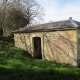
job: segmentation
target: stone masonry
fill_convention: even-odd
[[[50,60],[57,61],[57,62],[70,64],[76,66],[77,66],[77,61],[79,65],[80,59],[80,53],[79,55],[80,49],[78,48],[77,48],[77,44],[78,44],[79,44],[78,47],[79,47],[80,47],[79,41],[79,39],[77,39],[77,33],[78,33],[78,38],[80,37],[80,31],[79,31],[75,29],[76,30],[67,30],[59,31],[61,30],[55,31],[45,32],[41,32],[25,33],[14,33],[15,46],[20,48],[26,51],[28,51],[33,57],[34,53],[33,38],[36,37],[40,37],[41,39],[41,47],[42,59],[45,60]],[[77,42],[77,40],[78,40],[78,43]]]

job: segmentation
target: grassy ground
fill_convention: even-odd
[[[58,63],[51,61],[45,61],[34,59],[27,55],[27,53],[26,53],[22,50],[18,48],[15,48],[13,42],[13,40],[12,39],[4,38],[2,38],[4,39],[0,41],[0,80],[80,80],[80,69],[75,67],[69,66],[71,65],[59,64]]]

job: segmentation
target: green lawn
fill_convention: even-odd
[[[45,61],[31,58],[31,57],[27,55],[27,53],[22,50],[18,48],[16,48],[15,49],[14,44],[12,39],[4,38],[2,38],[4,39],[0,41],[0,80],[80,80],[80,69],[75,67],[69,66],[71,65],[59,64],[58,63],[51,61]]]

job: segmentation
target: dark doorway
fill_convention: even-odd
[[[34,49],[34,53],[33,57],[38,59],[42,59],[41,48],[41,38],[39,37],[34,37],[33,40]]]

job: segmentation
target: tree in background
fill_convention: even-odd
[[[8,36],[13,30],[21,28],[25,26],[26,26],[39,23],[41,19],[41,22],[43,20],[44,10],[35,0],[3,0],[3,1],[0,5],[0,27],[3,31],[5,36]]]
[[[23,9],[24,7],[23,11],[25,14],[25,16],[27,20],[27,25],[33,24],[37,24],[41,21],[43,20],[44,13],[44,9],[34,0],[20,0],[23,4]]]

